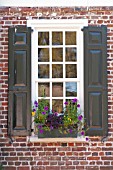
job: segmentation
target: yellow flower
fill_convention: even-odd
[[[32,116],[35,116],[35,112],[32,112]]]

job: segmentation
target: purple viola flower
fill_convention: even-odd
[[[42,125],[38,125],[38,129],[42,129]]]
[[[38,131],[42,134],[44,131],[45,130],[41,129]]]
[[[81,131],[81,135],[84,136],[85,132],[83,131]]]
[[[74,131],[71,129],[69,129],[69,132],[72,133]]]
[[[77,99],[75,97],[73,100],[72,98],[72,103],[76,103],[77,101]]]
[[[35,99],[34,103],[35,107],[38,107],[38,103]]]
[[[77,104],[77,107],[80,108],[80,104]]]
[[[86,141],[89,141],[89,139],[90,138],[86,137]]]
[[[69,105],[68,104],[67,100],[66,102],[64,102],[65,105]]]
[[[42,112],[43,115],[47,114],[45,113],[47,112]]]
[[[44,109],[46,112],[48,110],[48,106],[45,106]]]
[[[33,112],[36,112],[36,110],[37,109],[33,108]]]
[[[83,117],[82,115],[79,115],[78,118],[79,121],[81,121]]]

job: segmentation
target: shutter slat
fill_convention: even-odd
[[[107,30],[106,26],[97,27],[95,26],[84,27],[84,112],[87,123],[89,127],[87,134],[91,136],[106,136],[107,134],[107,127],[108,123],[107,114],[107,109],[108,105],[107,98]]]
[[[30,111],[31,111],[31,65],[31,28],[27,28],[26,26],[18,26],[14,28],[9,28],[9,63],[8,61],[9,67],[9,87],[8,106],[8,133],[11,135],[16,136],[14,135],[21,136],[25,136],[30,134],[30,129],[31,115]]]

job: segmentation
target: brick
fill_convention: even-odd
[[[4,170],[16,170],[16,167],[9,166],[11,167],[7,166],[9,167],[4,167]]]
[[[30,170],[30,168],[28,167],[17,167],[17,170]]]
[[[100,166],[100,170],[113,170],[113,166]]]

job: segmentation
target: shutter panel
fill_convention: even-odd
[[[8,61],[9,67],[9,81],[8,110],[8,133],[9,135],[18,136],[25,136],[30,134],[31,108],[31,28],[27,28],[26,26],[18,26],[14,28],[9,28],[9,63]]]
[[[107,108],[108,104],[107,93],[107,30],[106,26],[96,27],[90,26],[84,28],[84,112],[87,123],[89,127],[88,132],[87,130],[87,135],[94,136],[106,136],[107,134],[107,128],[108,124],[107,117]]]

